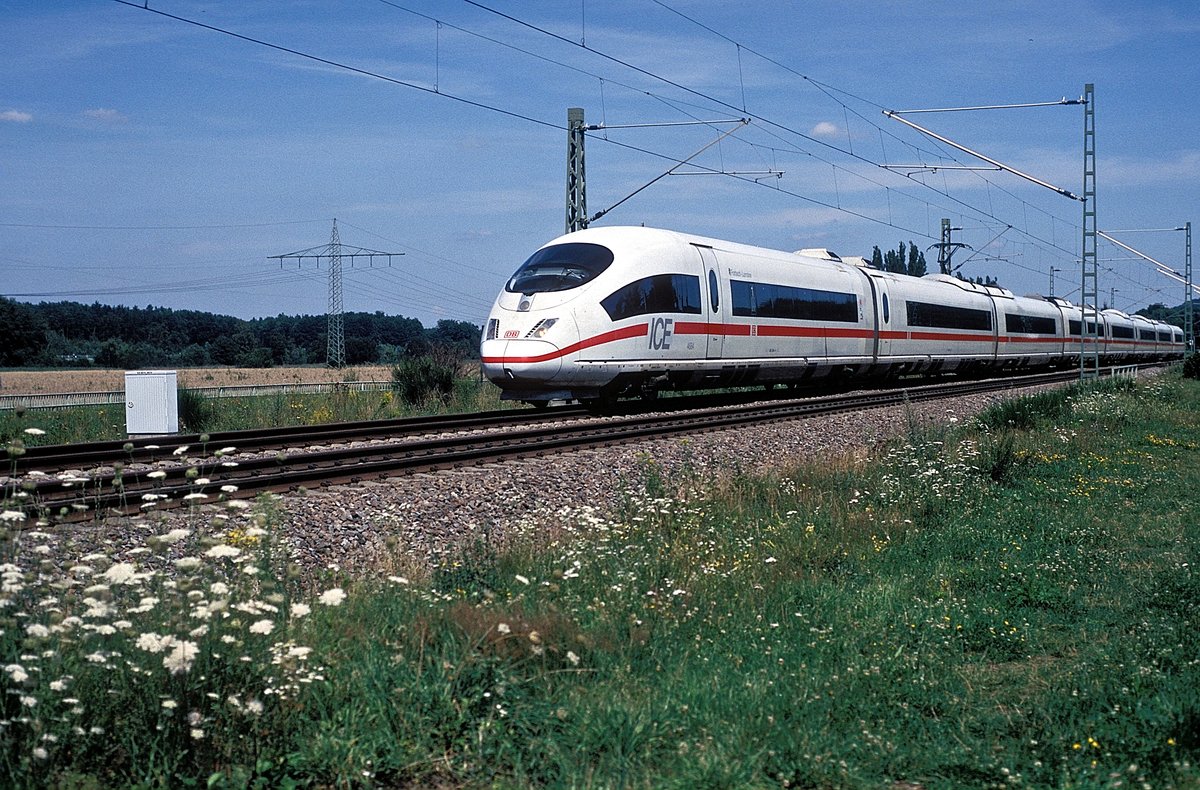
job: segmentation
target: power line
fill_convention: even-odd
[[[382,80],[390,83],[450,99],[474,107],[487,110],[543,126],[558,129],[560,125],[519,113],[404,80],[399,79],[269,42],[222,28],[125,0],[112,0],[114,2],[234,38],[354,73]]]
[[[124,5],[151,11],[159,15],[320,63],[458,101],[472,106],[559,130],[560,125],[490,104],[473,100],[413,82],[397,79],[368,70],[233,32],[228,30],[153,9],[124,0],[114,0]],[[872,123],[856,110],[836,96],[845,96],[864,103],[880,106],[862,97],[802,74],[772,58],[725,35],[706,25],[697,23],[713,34],[781,68],[811,84],[848,112],[852,112],[857,117],[903,145],[917,151],[921,149]],[[734,109],[741,109],[701,91],[695,90],[618,58],[606,54],[581,42],[577,43],[513,16],[496,11],[480,3],[467,0],[470,4],[480,9],[500,16],[554,38],[610,60],[618,64],[710,102]],[[493,43],[600,80],[612,82],[630,90],[637,90],[622,83],[538,54],[531,51],[406,8],[396,3],[381,0],[384,4]],[[754,179],[739,178],[757,186],[765,186],[792,197],[869,221],[924,237],[932,237],[930,233],[901,225],[889,218],[883,219],[845,208],[839,202],[833,203],[812,198],[794,191],[780,188],[775,184],[763,184]],[[937,205],[906,192],[887,185],[807,151],[788,145],[788,150],[799,155],[811,157],[830,166],[835,174],[843,172],[882,188],[890,201],[893,193],[931,207]],[[783,124],[755,115],[766,124],[874,167],[880,167],[880,164],[849,149],[819,139]],[[948,189],[939,189],[919,179],[908,176],[909,180],[949,200],[968,211],[990,219],[1001,225],[1009,225],[992,212],[971,204],[949,193]],[[1074,252],[1030,230],[1027,224],[1025,228],[1015,228],[1019,233],[1046,248],[1070,255]],[[605,138],[607,142],[669,161],[677,158]],[[985,178],[984,182],[1016,200],[1028,208],[1031,204]],[[765,149],[773,152],[781,150],[748,140],[741,140],[754,149]],[[1052,222],[1067,221],[1046,212],[1038,206],[1031,206],[1037,211],[1047,216]],[[663,97],[644,91],[638,92],[674,106]],[[656,0],[661,6],[691,21],[695,20]],[[765,128],[764,133],[776,136],[772,130]]]
[[[230,224],[178,225],[65,225],[0,222],[0,227],[65,230],[98,230],[131,231],[192,230],[230,229],[272,227],[320,222],[326,220],[295,220],[289,221]]]
[[[113,0],[121,4],[148,11],[164,17],[289,54],[401,86],[448,98],[476,107],[558,130],[559,125],[520,113],[407,81],[398,79],[284,46],[177,15],[133,3],[128,0]],[[513,16],[497,11],[472,0],[466,0],[469,4],[574,46],[580,46],[586,50],[652,78],[709,101],[736,110],[736,106],[614,57],[570,40]],[[920,236],[932,237],[929,233],[901,226],[893,222],[850,210],[838,205],[819,200],[773,185],[764,184],[754,179],[739,178],[756,186],[765,186],[793,197],[870,221]],[[769,125],[873,166],[878,166],[878,163],[849,151],[758,115],[751,115]],[[946,197],[952,201],[1001,223],[1000,219],[945,192],[931,187],[923,182],[915,181],[920,185]],[[845,171],[886,190],[895,191],[911,199],[928,204],[928,202],[894,189],[854,171]],[[676,161],[674,157],[610,140],[605,141],[670,161]],[[815,158],[831,166],[836,171],[840,168],[837,164],[800,149],[798,153]],[[1048,244],[1056,246],[1023,230],[1023,234]],[[394,3],[386,3],[399,9],[415,13]],[[515,48],[534,57],[541,57],[524,49]],[[803,77],[807,80],[817,83],[809,78]]]
[[[684,91],[729,109],[741,111],[737,106],[730,103],[697,90],[690,88],[670,79],[616,57],[584,44],[572,41],[558,34],[509,14],[494,9],[474,0],[463,0],[469,4],[500,17],[569,45],[581,48],[636,72],[660,81]],[[840,153],[878,168],[881,164],[848,150],[816,138],[747,110],[745,114],[768,125],[773,126],[779,129]],[[945,192],[934,188],[923,182],[915,181],[919,184],[958,203],[963,206],[982,215],[987,216],[999,223],[1006,224],[993,214],[971,205]],[[1027,236],[1038,240],[1052,247],[1069,254],[1068,250],[1030,233],[1026,230],[1021,232]],[[887,225],[892,225],[892,223],[857,214],[857,216]],[[817,83],[804,75],[789,68],[787,70],[811,82]],[[746,49],[773,63],[782,66],[775,61],[754,51],[747,47]],[[839,210],[844,210],[839,206],[835,206],[825,203],[820,204]],[[918,235],[933,238],[931,234],[923,232],[917,232]],[[855,174],[871,183],[877,183],[859,174]],[[821,160],[836,168],[837,165],[826,160]],[[730,41],[733,39],[718,33],[723,38]],[[916,147],[904,142],[906,146],[916,149]],[[808,155],[820,159],[809,152],[803,152]],[[695,21],[685,15],[680,14],[691,21]],[[667,6],[659,3],[670,10],[675,11]],[[986,179],[983,179],[987,183],[992,183]],[[707,26],[700,25],[710,30]],[[845,107],[844,103],[838,103]],[[877,127],[884,133],[881,127]]]

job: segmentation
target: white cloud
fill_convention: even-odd
[[[822,137],[827,138],[836,136],[841,132],[836,124],[826,121],[822,121],[815,125],[810,132],[812,136],[820,138]]]
[[[21,123],[27,123],[33,120],[32,114],[23,111],[15,110],[7,110],[0,113],[0,121],[5,121]]]
[[[109,108],[97,108],[85,110],[84,115],[88,118],[106,123],[124,123],[128,121],[128,118],[117,110]]]

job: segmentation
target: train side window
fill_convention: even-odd
[[[990,311],[932,303],[906,301],[908,326],[914,326],[989,331],[993,328]]]
[[[612,320],[616,321],[640,315],[656,313],[670,313],[701,314],[701,290],[699,277],[679,274],[662,274],[644,278],[623,287],[601,300],[601,304]]]
[[[882,296],[882,303],[883,319],[884,323],[888,323],[890,320],[890,309],[888,296],[885,292]]]
[[[1010,313],[1006,313],[1006,332],[1013,334],[1044,334],[1048,335],[1057,333],[1057,323],[1054,318]]]
[[[730,280],[731,313],[735,316],[856,323],[859,321],[857,295],[852,293],[844,293],[757,282]]]
[[[717,312],[719,308],[719,292],[717,275],[714,270],[709,270],[708,276],[708,280],[710,295],[710,303],[712,312]]]

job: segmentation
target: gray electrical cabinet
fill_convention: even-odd
[[[148,371],[126,371],[125,376],[125,391],[127,432],[130,436],[174,434],[178,432],[177,371]]]

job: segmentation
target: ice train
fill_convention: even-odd
[[[602,227],[566,234],[539,248],[510,278],[491,309],[481,343],[483,373],[503,390],[502,397],[543,405],[551,400],[608,401],[624,396],[653,397],[659,390],[804,383],[822,380],[884,379],[904,375],[999,373],[1078,364],[1083,317],[1081,308],[1062,299],[1018,296],[1002,288],[975,284],[939,274],[914,277],[870,269],[862,259],[844,259],[822,248],[783,252],[665,230],[640,227]],[[1099,312],[1099,351],[1105,365],[1182,358],[1185,336],[1179,327],[1110,309]]]

